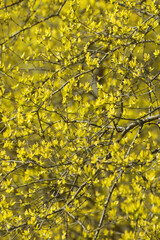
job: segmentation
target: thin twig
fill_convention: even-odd
[[[94,240],[96,240],[98,236],[101,229],[101,225],[102,226],[106,211],[107,208],[111,198],[113,192],[115,187],[116,187],[116,185],[118,181],[122,175],[123,173],[123,169],[121,168],[116,178],[115,178],[113,183],[109,191],[109,193],[106,199],[103,210],[100,221],[99,222],[97,230],[94,236]]]

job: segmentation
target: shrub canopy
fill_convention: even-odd
[[[160,217],[159,213],[160,199],[160,185],[159,181],[160,167],[160,67],[160,14],[160,6],[159,1],[151,0],[134,1],[94,0],[9,0],[0,2],[0,104],[1,122],[0,141],[1,145],[0,158],[0,235],[1,239],[30,239],[34,240],[43,239],[69,239],[105,239],[122,240],[139,239],[143,240],[160,239]]]

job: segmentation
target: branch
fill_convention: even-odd
[[[57,16],[61,13],[60,12],[67,1],[68,0],[65,0],[61,6],[60,7],[56,14]]]
[[[35,26],[43,22],[44,22],[53,17],[59,16],[60,12],[65,4],[67,0],[65,0],[59,9],[56,14],[52,14],[47,17],[44,18],[34,23],[30,26],[25,27],[12,35],[6,39],[6,40],[1,43],[0,44],[1,45],[5,44],[7,42],[11,39],[15,37],[20,34],[20,33],[30,29]]]
[[[140,126],[136,134],[129,147],[125,156],[125,158],[128,156],[131,150],[131,149],[135,143],[135,141],[138,137],[138,136],[140,133],[142,129],[143,125],[141,126]]]
[[[2,181],[6,179],[9,175],[20,168],[25,166],[29,164],[28,162],[23,164],[22,164],[16,167],[12,170],[10,171],[1,179],[0,183],[1,185]]]
[[[82,189],[87,185],[87,181],[83,183],[78,189],[72,198],[65,204],[63,208],[64,208],[70,204],[70,203],[74,201],[74,200]]]
[[[153,121],[159,118],[160,118],[160,114],[154,116],[150,116],[146,118],[139,120],[137,120],[133,122],[127,127],[125,129],[122,133],[121,136],[121,138],[125,136],[129,131],[137,126],[143,126],[143,124]]]
[[[106,211],[107,208],[111,198],[113,192],[115,187],[116,187],[116,185],[118,181],[122,175],[123,173],[123,169],[121,168],[118,175],[117,176],[114,181],[109,191],[109,193],[106,199],[103,210],[100,221],[99,222],[97,230],[94,236],[94,239],[92,240],[96,240],[99,234],[101,227],[102,226]]]
[[[24,1],[25,0],[20,0],[16,2],[5,6],[0,8],[0,10],[6,9],[13,6],[18,4]]]
[[[82,222],[78,220],[78,218],[73,215],[69,212],[65,212],[70,216],[82,227],[84,231],[88,234],[88,230],[86,228],[82,223]]]

